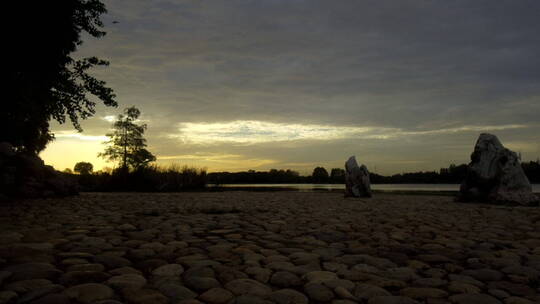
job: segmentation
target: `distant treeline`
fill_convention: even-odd
[[[344,183],[345,176],[345,171],[340,168],[334,168],[330,170],[330,174],[324,167],[318,167],[314,169],[312,174],[308,176],[301,176],[297,171],[272,169],[269,171],[256,171],[252,170],[241,172],[222,172],[208,173],[207,178],[209,184],[255,184],[274,183],[278,184],[283,183],[334,183],[339,184]],[[385,176],[374,173],[370,173],[370,177],[371,183],[378,184],[394,184],[417,183],[433,184],[454,183],[461,183],[465,177],[467,172],[467,164],[456,165],[452,164],[447,168],[441,168],[439,172],[433,171],[426,171],[396,174],[389,176]],[[540,160],[522,163],[522,166],[531,183],[540,183]]]

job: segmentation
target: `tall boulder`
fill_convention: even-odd
[[[458,199],[462,201],[480,201],[498,204],[524,205],[529,206],[538,204],[540,200],[532,191],[532,187],[521,166],[518,155],[514,152],[504,147],[496,136],[491,134],[484,133],[479,136],[472,154],[466,178],[461,185]]]
[[[365,165],[358,166],[355,156],[351,156],[345,163],[345,177],[346,189],[345,196],[348,197],[350,196],[355,197],[372,197],[370,183],[369,173]]]

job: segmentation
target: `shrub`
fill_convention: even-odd
[[[80,181],[81,185],[83,191],[126,191],[149,192],[175,192],[180,191],[204,189],[207,182],[207,176],[206,169],[202,169],[174,164],[167,166],[152,165],[143,167],[130,171],[120,168],[114,170],[110,173],[104,172],[100,172],[92,174],[85,179]]]

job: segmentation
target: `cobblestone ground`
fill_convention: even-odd
[[[540,209],[453,203],[451,197],[397,195],[381,194],[371,199],[346,199],[337,193],[267,192],[231,192],[216,193],[144,194],[84,194],[73,198],[26,201],[0,206],[0,303],[134,303],[334,303],[404,304],[413,303],[504,303],[509,304],[540,303]]]

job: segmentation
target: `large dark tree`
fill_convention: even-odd
[[[99,16],[106,12],[105,5],[98,0],[56,0],[54,1],[11,1],[4,12],[10,16],[11,26],[6,28],[7,38],[4,49],[7,53],[4,58],[5,66],[4,75],[7,75],[6,87],[3,93],[4,98],[0,115],[0,142],[9,142],[19,151],[37,153],[45,148],[46,144],[54,138],[49,128],[49,122],[52,118],[63,124],[68,117],[76,129],[82,131],[78,119],[85,119],[95,114],[95,98],[91,99],[90,95],[94,95],[107,106],[116,106],[115,96],[111,88],[106,87],[106,83],[91,76],[88,72],[93,66],[105,66],[107,62],[94,57],[77,59],[71,56],[82,43],[81,33],[98,38],[106,34]]]
[[[329,175],[327,171],[324,167],[316,167],[313,171],[312,175],[312,179],[314,183],[324,183],[328,182],[329,176]]]
[[[82,175],[86,175],[91,173],[93,170],[93,166],[91,163],[87,162],[79,162],[75,164],[74,169],[73,171],[78,173]]]
[[[130,169],[138,169],[147,165],[148,163],[156,160],[155,156],[146,149],[146,140],[143,136],[147,127],[146,124],[137,124],[136,122],[141,112],[135,107],[131,107],[124,110],[124,114],[119,115],[113,126],[113,132],[106,135],[111,139],[106,143],[107,147],[104,152],[97,155],[111,161],[118,162],[121,168],[125,170]]]

